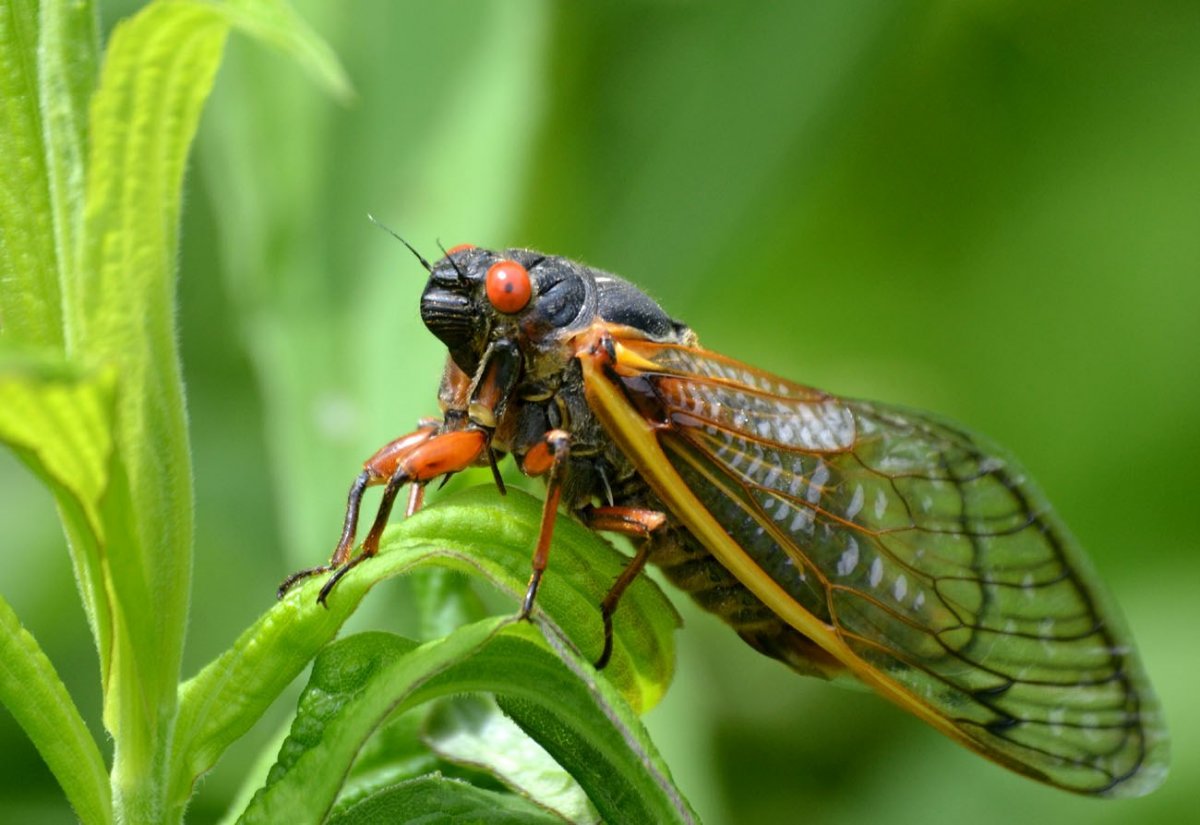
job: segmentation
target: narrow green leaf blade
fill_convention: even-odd
[[[284,0],[227,0],[219,7],[221,12],[234,27],[277,49],[295,60],[303,70],[329,93],[345,104],[353,99],[354,91],[348,75],[333,51]]]
[[[39,89],[50,203],[53,213],[54,241],[58,266],[58,285],[76,274],[82,227],[89,101],[97,85],[100,49],[96,8],[89,0],[47,0],[40,4],[41,26],[38,60]],[[62,336],[61,319],[57,333]]]
[[[104,699],[104,720],[116,743],[112,778],[118,815],[141,821],[163,820],[168,762],[191,573],[192,509],[191,463],[174,322],[174,279],[183,175],[187,154],[220,60],[228,26],[209,3],[158,0],[114,28],[90,111],[86,196],[79,266],[64,283],[68,354],[82,364],[116,369],[119,375],[114,434],[117,456],[103,506],[114,643]]]
[[[20,623],[6,601],[0,598],[0,702],[9,710],[36,747],[64,791],[76,814],[83,823],[107,823],[113,821],[107,770],[102,756],[83,719],[51,663],[32,636]]]
[[[467,569],[481,572],[513,597],[514,611],[525,591],[531,554],[540,528],[542,501],[516,489],[501,497],[492,486],[484,485],[447,497],[403,522],[392,535],[398,543],[421,543],[440,547],[466,562]],[[574,641],[590,661],[598,657],[604,644],[598,606],[629,560],[600,537],[570,517],[561,514],[556,522],[551,559],[538,593],[537,607],[556,625],[561,635]],[[640,714],[654,706],[663,695],[674,673],[674,633],[681,621],[668,599],[647,576],[639,576],[624,594],[614,618],[614,644],[612,657],[603,674]]]
[[[483,825],[563,825],[564,820],[553,816],[520,797],[482,789],[461,781],[437,775],[430,775],[394,785],[373,794],[327,820],[330,825],[393,825],[397,823],[469,823]]]
[[[412,649],[410,642],[380,633],[359,634],[332,645],[317,659],[310,682],[302,696],[296,722],[265,787],[249,805],[242,822],[318,822],[326,816],[354,759],[372,732],[389,716],[441,696],[482,691],[494,692],[517,712],[517,721],[577,778],[606,821],[688,822],[694,819],[632,710],[608,684],[587,675],[585,665],[565,649],[552,653],[535,627],[508,619],[490,619],[464,627],[445,638]]]
[[[39,107],[38,48],[40,29],[36,0],[14,0],[0,4],[0,332],[10,343],[17,342],[61,350],[63,343],[60,291],[41,112]]]
[[[87,374],[64,363],[58,355],[5,350],[0,350],[0,438],[54,494],[68,541],[75,573],[102,664],[110,659],[112,625],[104,586],[104,532],[102,504],[114,458],[111,432],[115,378],[109,373]]]
[[[495,701],[483,696],[468,696],[440,702],[427,719],[423,739],[442,760],[486,771],[509,787],[532,799],[574,825],[590,825],[600,822],[598,814],[577,782],[540,746],[526,735],[520,727],[501,711]]]

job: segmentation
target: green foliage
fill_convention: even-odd
[[[275,605],[194,678],[179,685],[193,562],[192,469],[176,330],[175,275],[186,159],[232,27],[250,33],[297,59],[332,92],[347,99],[350,86],[329,49],[281,2],[158,0],[115,27],[101,58],[93,7],[66,2],[8,2],[0,11],[0,91],[4,91],[0,222],[0,438],[55,496],[98,658],[104,725],[112,741],[111,770],[55,668],[6,602],[0,600],[0,698],[37,748],[82,822],[180,822],[198,781],[338,632],[373,583],[421,565],[439,565],[483,577],[511,595],[521,591],[540,504],[517,493],[502,507],[472,492],[419,515],[388,536],[379,561],[358,567],[336,590],[327,609],[315,603],[316,581]],[[278,766],[244,816],[324,821],[358,755],[392,713],[418,707],[445,693],[495,692],[508,697],[514,718],[580,779],[601,810],[638,804],[664,821],[690,817],[633,711],[656,703],[671,678],[675,613],[649,582],[630,590],[608,678],[597,681],[568,638],[598,647],[598,602],[621,566],[621,555],[579,526],[562,529],[555,570],[546,577],[537,623],[553,647],[530,625],[488,619],[421,647],[372,635],[349,637],[321,657]],[[427,805],[471,807],[491,798],[496,815],[528,809],[521,797],[413,773],[405,785],[375,783],[354,804],[372,812]],[[314,716],[313,696],[341,685],[334,719],[327,705]],[[469,605],[443,577],[429,576],[427,586]],[[303,730],[319,734],[296,750]],[[522,786],[536,802],[536,784]]]
[[[248,807],[241,822],[322,822],[355,758],[369,736],[389,715],[437,697],[483,690],[495,693],[505,711],[575,777],[606,821],[665,822],[693,821],[685,802],[670,785],[669,776],[633,713],[603,679],[585,683],[586,664],[577,656],[562,659],[529,624],[492,618],[464,627],[448,636],[418,647],[411,641],[386,634],[356,634],[325,649],[318,658],[290,734],[265,785]]]
[[[234,820],[267,778],[299,690],[254,683],[257,647],[233,653],[270,604],[281,575],[328,557],[355,462],[436,409],[435,388],[444,353],[416,314],[423,270],[364,217],[371,211],[433,258],[437,242],[527,246],[569,255],[633,279],[717,350],[818,388],[943,412],[1015,451],[1079,538],[1120,603],[1160,696],[1172,735],[1173,769],[1162,789],[1141,800],[1097,803],[1031,785],[967,753],[874,696],[797,678],[680,597],[679,678],[644,721],[679,786],[705,822],[891,823],[1050,821],[1176,823],[1192,816],[1200,762],[1193,628],[1199,623],[1193,455],[1199,454],[1200,160],[1200,18],[1193,3],[862,0],[803,3],[293,0],[346,63],[344,73],[283,3],[206,4],[255,36],[229,38],[184,181],[176,331],[182,358],[195,479],[193,585],[172,756],[163,805],[187,801],[190,821]],[[0,452],[0,591],[56,669],[110,769],[114,739],[103,730],[95,639],[111,632],[105,571],[86,542],[99,508],[81,509],[113,450],[120,372],[68,359],[62,283],[81,257],[89,101],[99,81],[101,44],[141,0],[105,0],[99,25],[89,3],[0,0],[0,333],[5,394],[19,386],[31,414],[3,415],[15,449]],[[365,745],[330,816],[348,818],[369,810],[520,811],[518,788],[544,767],[538,801],[578,794],[549,755],[490,711],[438,700],[387,721]],[[430,561],[361,601],[345,630],[381,629],[426,642],[514,603]],[[0,819],[69,822],[62,792],[24,729],[54,687],[21,678],[13,713],[0,712]],[[111,794],[88,767],[68,799],[80,809]],[[333,634],[300,605],[312,584],[276,617]],[[587,659],[599,639],[594,615],[571,633]],[[245,678],[273,708],[236,708]],[[555,800],[548,808],[587,822],[586,809]],[[387,552],[408,550],[403,533],[388,535]],[[88,615],[68,585],[73,563]],[[72,532],[67,554],[54,506]],[[494,756],[521,753],[519,772]],[[28,650],[10,627],[4,644]]]

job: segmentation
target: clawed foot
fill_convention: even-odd
[[[327,606],[327,600],[336,585],[348,572],[373,554],[360,553],[340,565],[327,564],[298,571],[288,576],[279,586],[277,590],[277,598],[282,599],[298,583],[313,576],[333,571],[318,593],[317,602],[323,606]]]

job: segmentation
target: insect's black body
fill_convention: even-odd
[[[827,675],[832,664],[815,646],[783,622],[735,578],[667,510],[601,426],[587,403],[579,364],[568,341],[597,322],[631,327],[652,341],[694,346],[697,335],[686,325],[670,317],[654,300],[623,278],[561,258],[519,249],[498,253],[473,248],[442,260],[434,269],[422,299],[422,319],[448,347],[452,364],[465,373],[478,377],[490,352],[520,352],[521,370],[496,425],[492,444],[496,449],[514,454],[518,462],[553,429],[571,433],[571,451],[562,484],[564,503],[576,514],[597,502],[667,513],[668,524],[647,536],[649,557],[677,587],[689,593],[701,606],[721,617],[760,652],[783,659],[801,672]],[[483,294],[482,282],[490,264],[503,259],[518,261],[528,269],[535,295],[523,317],[507,318],[493,311]],[[672,426],[651,386],[626,386],[629,401],[661,427]],[[461,415],[444,386],[442,402],[453,421]]]
[[[586,401],[580,367],[569,341],[598,322],[632,328],[651,341],[689,346],[697,341],[691,328],[669,316],[654,300],[623,278],[559,257],[514,248],[497,253],[473,248],[443,259],[434,267],[421,302],[422,319],[450,351],[449,375],[459,371],[477,381],[493,359],[510,358],[518,364],[510,393],[497,408],[491,443],[496,451],[512,453],[519,462],[554,429],[571,433],[570,454],[562,481],[562,500],[571,511],[581,515],[598,503],[667,513],[668,523],[647,536],[649,560],[706,609],[717,614],[759,651],[783,659],[802,672],[826,675],[828,671],[812,665],[812,660],[825,661],[819,650],[782,621],[736,579],[670,514],[602,427]],[[494,310],[483,293],[483,280],[490,265],[501,260],[514,260],[526,267],[535,290],[525,313],[512,318]],[[630,401],[664,428],[672,425],[652,387],[626,386]],[[450,427],[458,427],[471,417],[455,394],[462,381],[444,381],[440,398]],[[475,426],[492,425],[487,416]]]

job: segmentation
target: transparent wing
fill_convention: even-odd
[[[1117,612],[1081,551],[1019,466],[999,448],[929,414],[838,398],[780,379],[702,349],[626,340],[620,382],[644,411],[652,397],[664,425],[653,429],[663,453],[687,488],[761,570],[840,640],[860,676],[864,666],[896,683],[909,698],[948,722],[968,745],[1020,772],[1076,792],[1135,796],[1155,788],[1166,771],[1166,739],[1157,703]]]

